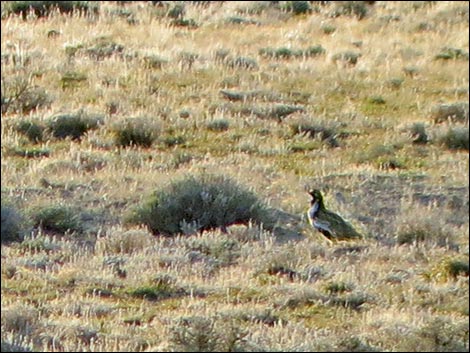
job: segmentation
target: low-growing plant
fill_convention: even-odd
[[[336,27],[332,25],[326,24],[322,26],[321,25],[321,29],[323,33],[328,35],[334,33],[336,31]]]
[[[224,352],[247,351],[246,344],[243,339],[249,334],[248,330],[244,330],[236,320],[229,318],[192,316],[190,317],[182,317],[175,319],[173,323],[170,327],[170,342],[174,351],[193,352]]]
[[[407,207],[397,220],[397,227],[396,240],[398,244],[414,244],[419,243],[432,244],[443,247],[448,247],[454,245],[454,234],[447,228],[442,219],[441,214],[438,210],[415,206],[412,213]]]
[[[153,234],[170,236],[183,233],[190,230],[201,232],[207,230],[218,228],[224,229],[233,224],[247,224],[251,221],[259,224],[265,222],[267,218],[266,209],[264,205],[254,193],[239,185],[228,177],[205,173],[195,176],[189,175],[179,180],[173,181],[164,188],[157,190],[147,202],[136,209],[125,220],[130,223],[146,225]]]
[[[293,49],[286,47],[274,48],[268,47],[259,49],[258,53],[262,56],[270,58],[281,59],[285,59],[303,57],[313,57],[324,54],[327,51],[320,45],[315,45],[317,46],[312,46],[305,49]]]
[[[34,13],[35,16],[40,17],[46,17],[51,14],[57,9],[60,13],[69,14],[73,13],[75,11],[79,11],[85,13],[97,13],[98,11],[96,4],[90,4],[89,1],[11,1],[6,8],[6,12],[20,15],[25,19],[30,12]]]
[[[356,52],[348,51],[344,51],[346,52],[341,52],[333,55],[332,57],[332,61],[335,62],[342,62],[351,66],[353,66],[357,64],[358,60],[361,56],[361,54]]]
[[[31,147],[33,148],[25,147],[15,147],[8,150],[7,149],[7,154],[21,157],[30,158],[49,157],[50,155],[50,150],[49,148],[45,148]]]
[[[47,130],[52,133],[53,137],[60,139],[63,139],[69,137],[76,140],[81,138],[88,130],[97,128],[99,124],[103,122],[103,117],[100,115],[91,115],[87,114],[82,111],[74,113],[59,114],[51,117],[47,122]]]
[[[158,282],[158,283],[145,286],[141,286],[137,288],[128,291],[129,295],[136,298],[147,299],[145,300],[155,301],[170,298],[176,296],[180,296],[185,294],[184,290],[175,286],[162,282]]]
[[[312,10],[311,6],[309,1],[287,1],[286,3],[285,1],[284,9],[291,12],[296,15],[304,14],[306,13],[310,13]]]
[[[220,118],[222,119],[215,119],[207,123],[206,126],[208,130],[216,132],[220,132],[228,130],[230,125],[228,120],[226,119]]]
[[[213,258],[219,261],[221,265],[230,265],[240,256],[240,243],[235,239],[230,238],[227,236],[220,236],[216,237],[209,235],[204,235],[201,237],[191,237],[183,244],[191,251],[196,251]]]
[[[432,269],[425,275],[430,279],[440,281],[454,280],[461,276],[469,277],[469,263],[468,258],[464,259],[460,257],[445,257],[432,267]]]
[[[441,136],[439,140],[445,146],[450,149],[459,150],[469,150],[470,146],[469,137],[469,127],[450,127],[445,134]]]
[[[437,123],[448,122],[448,121],[455,122],[469,122],[469,102],[456,102],[454,103],[442,104],[438,104],[432,107],[430,111],[430,118],[433,122]]]
[[[144,117],[138,117],[136,118],[129,118],[115,124],[113,128],[114,138],[115,144],[120,147],[137,146],[146,147],[146,148],[150,147],[159,134],[159,127],[152,119]]]
[[[2,198],[1,203],[1,243],[7,243],[19,241],[23,240],[24,222],[23,218],[20,214],[15,208]]]
[[[20,133],[26,136],[31,142],[36,143],[41,142],[43,138],[43,134],[45,129],[45,126],[44,126],[38,122],[33,120],[22,120],[15,126],[15,130]]]
[[[441,49],[440,53],[437,54],[434,58],[437,60],[452,60],[461,59],[468,60],[469,58],[469,53],[461,49],[449,47],[446,47]]]
[[[360,20],[364,18],[368,13],[368,9],[365,1],[338,1],[335,8],[331,14],[333,17],[345,15],[348,16],[355,16]]]
[[[78,210],[69,206],[61,204],[57,204],[53,205],[38,208],[33,211],[33,219],[36,227],[41,227],[43,230],[48,231],[61,233],[72,232],[80,232],[83,230]]]
[[[73,88],[75,88],[79,86],[83,83],[87,81],[88,78],[87,75],[81,72],[73,71],[67,71],[61,76],[60,81],[60,82],[62,89]]]
[[[30,75],[19,74],[6,77],[2,77],[1,84],[1,93],[2,97],[1,102],[1,109],[2,113],[15,112],[23,114],[27,114],[37,109],[48,106],[52,103],[53,99],[43,87],[37,86],[32,84],[32,76]]]
[[[95,38],[85,50],[85,54],[89,57],[96,60],[101,60],[112,57],[114,55],[119,56],[123,54],[124,50],[124,46],[113,41],[110,37],[106,36],[102,36]]]
[[[252,58],[239,56],[240,57],[230,58],[226,58],[225,63],[231,68],[236,68],[249,69],[249,70],[258,68],[258,64],[256,60]]]

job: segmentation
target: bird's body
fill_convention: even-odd
[[[311,225],[325,236],[328,240],[347,240],[359,238],[362,238],[362,235],[356,231],[352,225],[347,222],[340,216],[326,209],[324,205],[323,198],[319,190],[312,190],[308,192],[312,198],[308,212],[308,218]]]

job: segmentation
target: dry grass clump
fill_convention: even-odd
[[[452,247],[455,243],[455,232],[450,225],[446,224],[443,217],[439,216],[443,213],[438,209],[430,207],[415,206],[408,208],[404,208],[397,221],[396,229],[396,241],[400,244],[414,244],[421,243],[435,245],[445,247]]]

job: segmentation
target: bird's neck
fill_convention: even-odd
[[[317,214],[320,208],[320,205],[318,201],[312,201],[311,204],[311,213],[314,218]]]
[[[314,209],[314,213],[318,212],[320,210],[325,210],[325,207],[322,200],[317,200],[313,201],[312,199],[311,203],[311,207],[315,208]]]

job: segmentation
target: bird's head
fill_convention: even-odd
[[[313,189],[308,192],[311,197],[312,197],[311,202],[312,206],[314,203],[318,203],[321,208],[325,207],[324,206],[323,201],[323,197],[321,193],[318,189]]]

